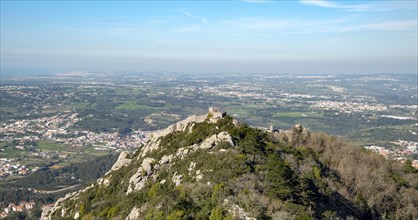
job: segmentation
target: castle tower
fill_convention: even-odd
[[[274,128],[272,124],[270,124],[269,129],[270,132],[274,132]]]
[[[208,114],[211,115],[211,122],[215,122],[219,119],[222,119],[226,114],[226,112],[220,110],[220,108],[218,107],[211,106],[208,110]]]

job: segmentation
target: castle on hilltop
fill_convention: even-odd
[[[225,117],[226,116],[226,112],[225,111],[221,111],[219,107],[216,107],[212,106],[210,107],[209,107],[208,111],[208,115],[211,116],[210,121],[213,122],[214,122]]]
[[[171,125],[164,129],[159,130],[148,133],[147,136],[148,139],[153,138],[157,138],[163,136],[164,136],[175,131],[184,131],[189,123],[199,123],[203,122],[208,119],[210,123],[215,123],[220,119],[224,118],[226,116],[226,112],[225,111],[221,111],[220,108],[216,107],[209,107],[208,112],[207,114],[199,115],[192,115],[176,123]]]

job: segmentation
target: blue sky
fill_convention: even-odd
[[[170,71],[194,73],[218,72],[324,74],[371,73],[417,73],[417,2],[413,0],[409,1],[278,1],[249,0],[245,1],[128,1],[1,1],[1,74],[43,74],[80,71],[104,71],[108,72],[129,71]]]

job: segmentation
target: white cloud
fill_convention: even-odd
[[[300,2],[300,3],[308,5],[313,5],[321,7],[327,7],[334,8],[338,6],[333,3],[319,0],[302,0],[298,2]]]
[[[295,21],[282,19],[265,18],[259,17],[240,17],[242,18],[221,21],[222,24],[236,28],[245,30],[264,31],[273,30],[284,29],[292,27],[296,25]]]
[[[303,33],[315,33],[334,32],[338,32],[339,28],[351,20],[348,18],[343,18],[323,20],[308,20],[286,19],[267,18],[259,17],[241,17],[241,18],[230,20],[225,20],[220,23],[223,25],[223,29],[230,30],[250,32],[262,32],[275,34],[280,33],[296,33],[294,34]]]
[[[182,11],[182,15],[183,14],[193,19],[199,20],[204,23],[208,23],[208,22],[207,18],[196,16],[191,13],[187,11]]]
[[[329,8],[342,9],[348,11],[389,11],[403,9],[416,9],[417,5],[417,1],[376,1],[372,3],[364,4],[345,4],[338,2],[334,1],[318,0],[299,0],[299,3],[307,5]],[[348,2],[350,1],[345,1]]]
[[[266,18],[260,17],[243,17],[236,19],[220,21],[222,22],[220,24],[216,24],[221,30],[225,30],[238,32],[242,31],[246,33],[266,33],[275,34],[280,33],[297,34],[320,33],[341,33],[346,32],[369,31],[412,31],[417,30],[417,21],[413,19],[409,20],[394,20],[390,21],[368,22],[365,21],[361,22],[354,22],[350,16],[347,17],[323,20],[309,20],[287,19]]]
[[[371,5],[358,5],[360,4],[354,5],[350,5],[333,2],[329,1],[319,0],[300,0],[299,2],[306,5],[312,5],[321,7],[332,8],[345,9],[353,11],[364,11],[372,9]]]

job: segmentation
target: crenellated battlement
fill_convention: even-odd
[[[147,134],[147,139],[156,138],[167,135],[170,133],[177,131],[184,131],[188,124],[193,122],[198,123],[205,121],[208,116],[208,114],[204,114],[202,115],[192,115],[178,122],[167,127],[167,128],[151,132]]]
[[[222,118],[225,117],[226,113],[225,111],[221,111],[219,108],[215,107],[209,107],[208,112],[207,114],[197,115],[192,115],[178,122],[167,127],[167,128],[151,132],[147,134],[147,139],[157,138],[163,136],[167,135],[170,133],[177,131],[184,131],[188,124],[193,122],[198,123],[200,123],[204,121],[210,116],[209,118],[209,122],[213,123]]]

